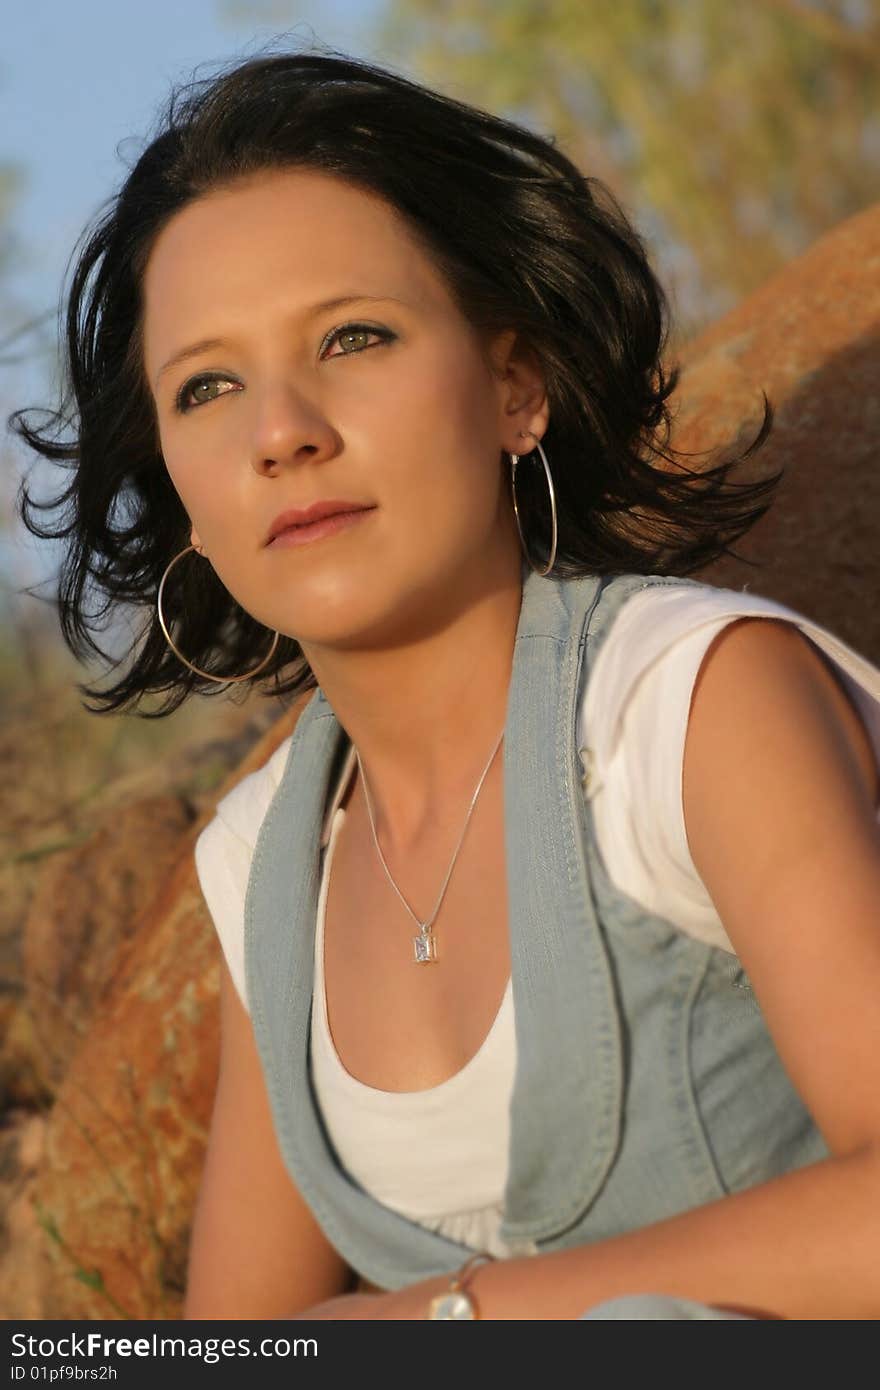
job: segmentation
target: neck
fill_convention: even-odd
[[[416,842],[428,826],[463,815],[505,723],[515,638],[522,597],[522,576],[519,558],[509,574],[466,594],[445,596],[444,616],[403,644],[371,650],[303,650],[334,713],[357,749],[367,781],[377,831],[386,847],[404,849]],[[499,748],[488,777],[497,776],[502,753]]]

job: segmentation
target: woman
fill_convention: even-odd
[[[69,397],[52,431],[17,422],[35,449],[73,464],[60,614],[74,651],[94,647],[82,601],[88,578],[112,601],[150,602],[153,616],[130,671],[105,693],[82,687],[104,713],[167,690],[167,713],[190,694],[276,677],[273,692],[302,697],[297,726],[266,766],[224,798],[195,848],[201,884],[222,944],[220,1074],[191,1248],[186,1316],[257,1318],[875,1317],[880,1313],[880,912],[880,672],[830,634],[781,604],[688,580],[766,511],[774,483],[728,484],[729,463],[692,473],[667,446],[666,304],[637,235],[609,194],[539,136],[347,57],[294,54],[251,60],[179,97],[77,261],[68,308]]]

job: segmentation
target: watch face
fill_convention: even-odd
[[[474,1319],[474,1306],[465,1292],[451,1292],[435,1298],[432,1302],[430,1315],[431,1319]]]

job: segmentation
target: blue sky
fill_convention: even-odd
[[[380,0],[257,0],[252,4],[228,4],[221,0],[149,0],[144,5],[107,0],[32,0],[4,5],[0,62],[0,162],[22,165],[25,182],[15,209],[14,223],[24,257],[16,275],[19,292],[31,306],[56,299],[62,274],[78,233],[125,173],[116,147],[125,155],[146,132],[173,82],[189,76],[198,65],[248,54],[278,33],[291,32],[295,46],[309,46],[313,35],[322,43],[383,61],[372,45],[368,21],[384,8]],[[251,17],[233,18],[247,10]],[[393,66],[394,55],[384,55]]]

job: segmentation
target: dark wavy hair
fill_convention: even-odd
[[[79,683],[76,689],[98,702],[88,712],[106,713],[132,706],[141,717],[158,718],[175,711],[190,694],[229,691],[189,671],[170,650],[157,620],[156,597],[165,567],[189,542],[190,522],[165,468],[141,353],[142,275],[157,234],[188,203],[243,176],[289,166],[325,171],[379,195],[397,210],[441,271],[461,312],[479,332],[515,328],[541,359],[551,414],[544,441],[555,481],[558,511],[557,576],[630,572],[686,575],[716,559],[768,509],[782,473],[754,482],[729,482],[726,475],[766,439],[774,414],[765,394],[762,428],[744,455],[694,471],[670,445],[669,397],[680,375],[660,362],[668,338],[669,308],[640,238],[607,186],[583,174],[548,138],[415,83],[390,70],[331,51],[263,54],[172,91],[156,132],[117,193],[75,248],[64,322],[64,378],[57,410],[14,412],[9,423],[37,453],[73,471],[65,489],[49,502],[36,502],[22,480],[16,506],[32,535],[66,541],[56,597],[64,640],[79,661],[92,652],[118,667],[92,636],[114,604],[149,608],[141,646],[124,676],[104,691]],[[178,645],[194,664],[220,675],[245,673],[269,647],[268,630],[236,603],[209,565],[181,563],[162,605]],[[516,496],[531,556],[546,557],[550,518],[542,468],[519,468]],[[317,683],[296,641],[282,634],[271,662],[242,691],[271,679],[266,695],[293,696]],[[136,708],[149,692],[169,693],[157,712]],[[55,525],[37,525],[33,512],[65,508]],[[87,589],[93,585],[104,600],[97,613],[86,612]]]

